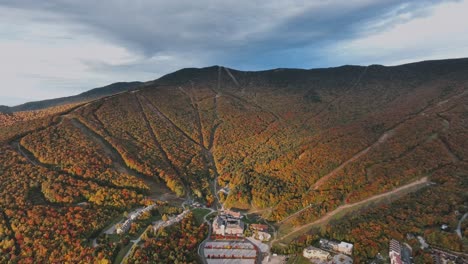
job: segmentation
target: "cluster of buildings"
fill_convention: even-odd
[[[121,224],[117,224],[116,229],[116,233],[118,234],[122,234],[127,232],[130,228],[132,222],[140,217],[143,213],[148,212],[152,210],[157,206],[155,203],[144,208],[138,209],[133,212],[130,214],[128,219]]]
[[[229,194],[230,190],[227,184],[226,186],[222,188],[217,192],[222,192],[227,195]]]
[[[130,226],[133,221],[130,219],[128,219],[123,223],[121,225],[117,224],[116,229],[116,233],[120,235],[121,234],[126,233],[130,228]]]
[[[267,226],[269,225],[259,224],[250,224],[250,228],[253,230],[264,232],[267,232],[269,227]]]
[[[214,234],[224,236],[228,235],[235,236],[243,236],[244,228],[244,224],[241,220],[241,215],[239,212],[235,212],[230,210],[224,210],[214,219],[212,225]]]
[[[204,259],[204,263],[211,264],[253,264],[260,263],[261,252],[257,245],[244,238],[244,224],[241,220],[242,216],[241,213],[225,209],[222,209],[214,219],[212,225],[212,233],[217,236],[201,245]],[[268,230],[268,226],[252,224],[251,229],[257,230],[259,233]]]
[[[187,209],[178,215],[174,217],[168,217],[170,218],[166,221],[160,221],[154,225],[153,226],[153,230],[155,233],[158,229],[166,227],[178,222],[180,222],[190,211],[191,210]]]
[[[319,243],[321,248],[324,249],[341,253],[352,256],[353,244],[345,242],[324,239],[320,239]]]
[[[431,253],[433,259],[433,263],[437,264],[456,263],[464,263],[462,264],[468,263],[468,256],[458,252],[453,252],[442,249],[437,247],[438,246],[429,245],[426,241],[422,236],[415,236],[414,234],[408,233],[406,237],[408,241],[416,239],[419,243],[421,249],[427,252]],[[412,249],[410,245],[406,243],[402,243],[395,239],[391,239],[389,243],[389,259],[391,264],[410,264],[414,263],[412,255],[413,255]],[[442,225],[441,228],[443,230],[449,228],[448,226]]]
[[[269,228],[268,225],[260,224],[251,224],[250,223],[249,228],[256,233],[254,233],[254,238],[259,240],[262,241],[267,241],[271,239],[271,235],[267,232]]]
[[[446,250],[441,249],[434,246],[429,245],[426,241],[422,236],[416,236],[408,232],[407,237],[408,240],[417,239],[419,243],[421,249],[430,252],[432,256],[434,264],[459,263],[464,263],[462,264],[468,263],[468,256],[454,252],[450,252]],[[411,251],[408,259],[405,252],[407,248],[412,251],[408,244],[404,243],[401,247],[401,255],[402,263],[414,263],[412,262]],[[444,223],[441,227],[441,231],[447,231],[450,227]],[[456,215],[460,214],[457,210]]]
[[[309,246],[303,250],[303,257],[313,260],[318,263],[346,264],[350,264],[354,262],[350,256],[352,255],[353,244],[345,242],[340,241],[336,241],[324,239],[320,239],[320,248]]]
[[[441,264],[452,263],[459,264],[457,263],[464,264],[468,263],[468,257],[466,256],[453,254],[453,253],[433,248],[431,250],[433,261],[434,264]]]

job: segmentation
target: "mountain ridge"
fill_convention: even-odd
[[[427,60],[413,62],[397,65],[387,66],[379,64],[363,65],[356,65],[348,64],[339,66],[312,68],[277,68],[262,70],[239,70],[219,65],[215,65],[204,67],[189,67],[180,69],[162,76],[151,81],[145,82],[138,81],[130,82],[117,82],[102,87],[94,88],[76,95],[29,102],[14,106],[10,106],[0,105],[0,113],[9,113],[22,111],[39,110],[44,108],[95,99],[125,91],[136,89],[140,86],[146,86],[154,84],[161,85],[170,85],[176,83],[183,83],[189,81],[194,81],[204,77],[211,76],[212,72],[221,69],[226,69],[235,73],[248,74],[265,74],[270,75],[281,74],[294,74],[298,75],[312,72],[333,71],[352,69],[373,68],[371,67],[396,68],[421,68],[421,65],[425,66],[425,70],[421,72],[421,74],[438,67],[446,65],[453,67],[464,65],[468,63],[468,58],[455,58],[451,59]],[[449,69],[439,69],[437,70],[442,74],[451,70]]]
[[[19,105],[13,106],[8,106],[0,105],[0,113],[8,113],[24,111],[40,110],[45,108],[79,102],[82,101],[87,101],[133,89],[142,84],[144,82],[135,81],[133,82],[118,82],[107,85],[102,87],[94,88],[79,94],[69,96],[36,101],[27,102]]]

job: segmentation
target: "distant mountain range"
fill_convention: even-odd
[[[242,75],[247,74],[254,74],[267,79],[270,85],[281,85],[287,82],[290,85],[296,85],[312,75],[316,75],[323,72],[324,75],[331,74],[336,74],[337,72],[358,69],[364,66],[347,65],[329,68],[308,69],[283,68],[261,71],[252,72],[248,71],[240,71],[215,65],[203,68],[185,68],[163,76],[153,81],[145,82],[136,81],[132,82],[117,82],[106,86],[95,88],[77,95],[37,101],[29,102],[12,107],[0,105],[0,113],[9,113],[14,112],[38,110],[54,106],[63,105],[72,103],[88,101],[115,94],[136,89],[140,86],[163,85],[172,85],[187,82],[192,82],[210,77],[218,69],[227,69],[233,73]],[[454,59],[425,61],[387,67],[380,65],[370,65],[373,67],[404,69],[412,72],[413,78],[417,75],[422,78],[426,73],[443,75],[466,65],[468,58],[463,58],[459,59]]]
[[[93,100],[102,97],[107,96],[126,91],[131,90],[138,86],[142,84],[142,82],[119,82],[108,85],[103,87],[95,88],[77,95],[71,96],[45,100],[29,102],[12,107],[0,105],[0,112],[7,113],[11,112],[26,111],[38,110],[54,106],[62,105],[79,102]]]

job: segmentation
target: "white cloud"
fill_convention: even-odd
[[[468,24],[462,13],[467,9],[467,1],[441,4],[442,0],[375,0],[285,1],[278,0],[262,1],[239,0],[235,1],[191,0],[171,1],[142,0],[130,3],[114,0],[93,0],[71,1],[49,0],[0,0],[0,76],[2,83],[0,90],[0,104],[15,105],[20,97],[25,101],[64,96],[118,81],[149,80],[183,67],[199,67],[217,64],[249,70],[282,67],[312,67],[335,66],[342,64],[394,63],[434,58],[459,57],[466,54],[467,33],[462,25]]]
[[[431,8],[430,11],[423,16],[417,16],[370,35],[348,41],[344,41],[332,46],[327,51],[337,57],[342,63],[381,64],[394,65],[422,60],[464,57],[468,57],[468,1],[442,3]],[[402,16],[411,17],[411,14],[401,14]]]
[[[9,8],[0,8],[0,29],[2,33],[0,37],[0,79],[2,80],[1,95],[3,99],[0,104],[16,104],[18,100],[10,101],[10,98],[22,98],[26,100],[36,100],[69,95],[74,92],[82,91],[93,87],[97,84],[107,84],[112,81],[108,76],[104,76],[91,70],[85,61],[104,61],[110,64],[121,64],[130,61],[133,55],[123,48],[103,41],[88,35],[73,35],[65,25],[40,22],[44,14]],[[119,80],[128,79],[128,76],[122,76]]]

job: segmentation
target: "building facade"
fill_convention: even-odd
[[[401,255],[401,248],[400,244],[397,240],[393,239],[391,239],[389,245],[389,253],[390,263],[393,264],[402,264]]]
[[[240,218],[240,213],[234,213],[231,211],[225,211],[217,216],[213,221],[212,228],[213,226],[213,233],[217,235],[223,235],[221,236],[229,235],[242,236],[244,231],[244,224]]]

